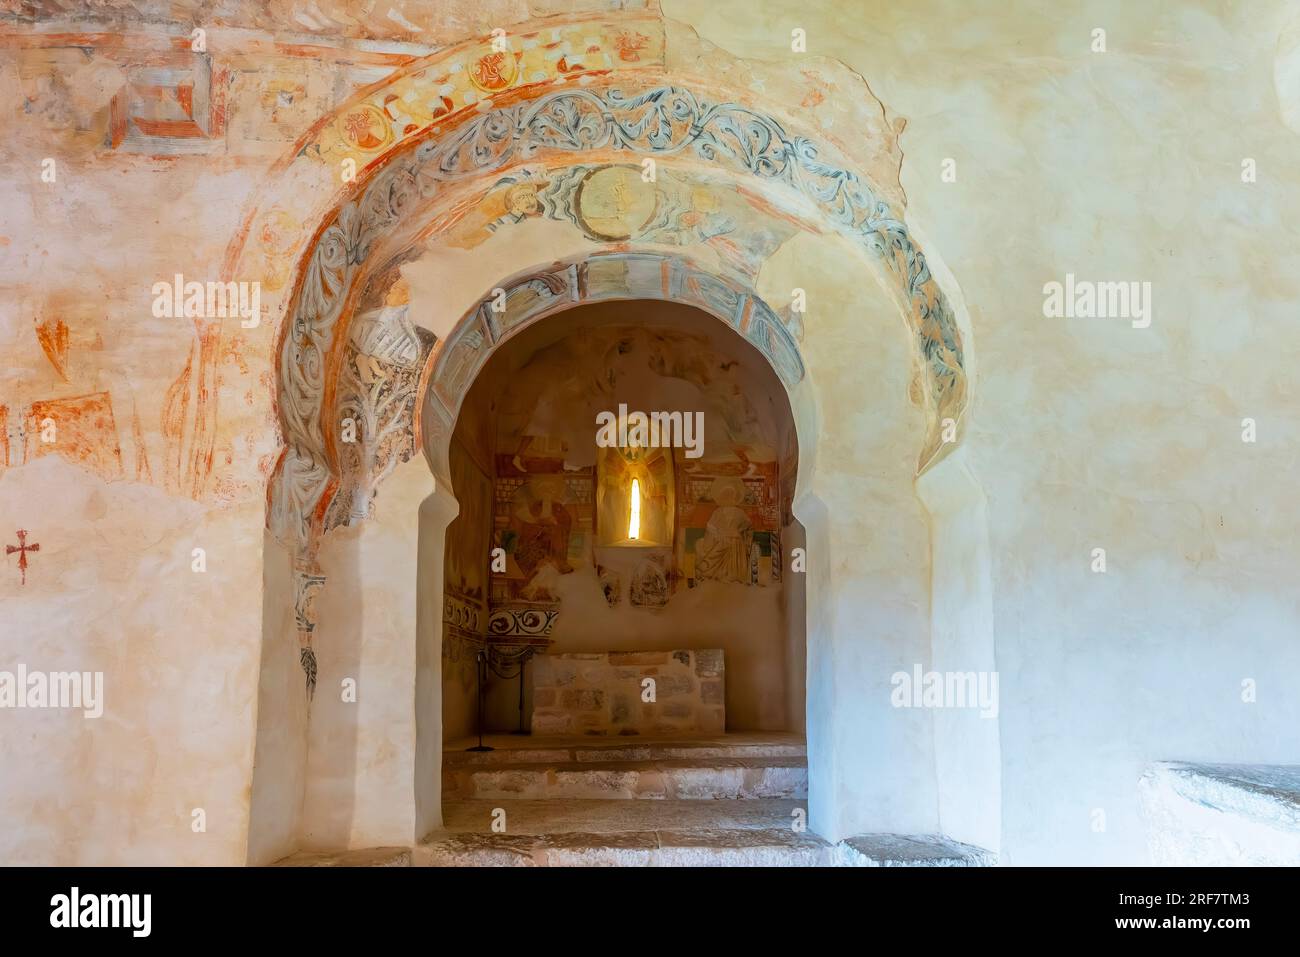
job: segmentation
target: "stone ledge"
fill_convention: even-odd
[[[611,761],[558,763],[551,765],[538,763],[463,765],[445,767],[443,777],[443,796],[450,799],[655,799],[676,798],[705,800],[767,798],[805,798],[807,793],[807,767],[805,758],[716,758],[699,760],[675,759],[652,761]]]
[[[1203,865],[1300,866],[1300,766],[1215,764],[1157,762],[1147,768],[1137,784],[1142,812],[1147,825],[1148,843],[1153,863],[1164,865]]]
[[[464,739],[444,747],[444,767],[473,765],[558,763],[591,763],[605,761],[650,761],[670,759],[759,758],[806,758],[806,747],[802,736],[783,732],[730,732],[717,736],[641,737],[630,739],[613,736],[581,736],[559,737],[529,736],[522,744],[520,738],[507,735],[485,735],[485,741],[497,749],[489,752],[471,752],[464,749],[478,742],[475,738]]]
[[[840,842],[835,849],[835,865],[850,867],[985,867],[996,865],[996,854],[985,849],[955,841],[940,835],[901,835],[885,833],[858,835]]]
[[[345,851],[325,852],[301,851],[275,862],[270,866],[302,867],[412,867],[413,848],[393,846],[393,847],[369,848]]]
[[[508,835],[485,833],[462,833],[437,837],[415,849],[415,866],[449,867],[464,866],[650,866],[655,867],[708,866],[823,866],[830,862],[831,846],[814,836],[798,835],[782,829],[725,829],[706,831],[635,831],[597,834],[578,832],[535,835]]]

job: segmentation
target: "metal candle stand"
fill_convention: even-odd
[[[498,677],[506,680],[519,677],[518,707],[519,711],[519,726],[514,734],[527,734],[524,725],[524,681],[527,661],[536,653],[537,648],[535,644],[509,645],[488,643],[476,652],[476,664],[478,711],[477,716],[478,744],[465,750],[472,752],[483,752],[496,750],[483,742],[485,686],[489,671]]]

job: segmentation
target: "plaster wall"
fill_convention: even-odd
[[[837,102],[837,74],[789,52],[790,29],[806,29],[810,56],[836,57],[868,80],[901,130],[907,219],[968,306],[980,360],[962,443],[988,519],[988,603],[1000,685],[1000,852],[1007,863],[1142,863],[1146,857],[1135,782],[1150,761],[1300,762],[1300,704],[1287,682],[1300,668],[1293,570],[1300,564],[1294,316],[1300,295],[1292,4],[1139,4],[1108,0],[1064,8],[1018,0],[982,9],[951,2],[753,4],[664,0],[664,12],[737,56],[777,59],[806,70],[808,102]],[[0,520],[40,543],[22,584],[14,556],[4,557],[2,664],[105,672],[106,717],[91,722],[70,711],[5,711],[0,763],[25,769],[0,781],[0,817],[23,823],[0,836],[0,861],[19,863],[239,863],[276,854],[294,830],[294,781],[309,766],[318,779],[300,824],[352,842],[389,834],[374,818],[384,795],[415,792],[414,811],[393,818],[403,835],[436,821],[440,586],[419,590],[415,613],[341,591],[322,612],[322,674],[311,720],[340,733],[345,751],[302,744],[294,645],[272,645],[287,619],[262,603],[285,600],[283,556],[264,551],[265,488],[277,451],[272,321],[254,330],[151,317],[151,283],[174,275],[213,278],[258,184],[310,123],[389,67],[307,66],[301,119],[235,133],[207,154],[155,156],[105,150],[110,101],[128,80],[129,65],[104,54],[6,48],[0,63],[9,134],[0,146],[6,207],[0,247],[0,403],[6,410]],[[874,288],[865,262],[826,237],[797,236],[762,264],[760,292],[780,304],[796,286],[810,293],[804,352],[819,410],[815,422],[795,403],[803,457],[794,511],[808,532],[808,722],[813,826],[827,835],[948,827],[956,786],[934,770],[960,738],[923,713],[889,708],[889,676],[965,635],[943,630],[965,612],[932,593],[931,571],[980,603],[984,585],[964,579],[962,555],[982,562],[974,537],[930,526],[911,481],[922,414],[910,398],[912,355],[891,297]],[[415,562],[411,514],[437,531],[419,539],[419,567],[436,567],[455,501],[395,475],[380,491],[378,523],[326,547],[323,561],[379,589],[399,558]],[[1066,277],[1152,282],[1152,323],[1043,317],[1043,285]],[[114,423],[77,448],[19,456],[21,409],[108,392]],[[425,290],[451,323],[501,276],[488,254],[460,252],[463,283]],[[330,170],[280,195],[289,237],[317,225],[307,211],[336,201]],[[537,263],[587,247],[545,223],[523,223],[519,262]],[[368,689],[382,675],[414,686],[421,732],[413,739]],[[347,667],[363,676],[354,718],[333,703]],[[268,64],[250,53],[232,87],[261,102],[253,75]],[[376,792],[340,783],[346,768],[375,768]],[[843,114],[821,112],[843,144],[861,139]],[[374,736],[380,717],[397,728],[391,760]],[[262,277],[270,298],[284,296],[289,272]],[[388,640],[414,614],[416,647]],[[414,780],[390,770],[399,757],[414,755]],[[959,827],[988,833],[988,807]],[[57,185],[40,180],[45,157],[57,159]],[[207,572],[190,571],[193,547],[206,549]],[[1089,49],[1096,27],[1107,29],[1107,53]],[[1242,442],[1242,419],[1256,420],[1258,440]],[[1097,547],[1108,552],[1104,575],[1090,568]],[[351,621],[363,642],[328,632]],[[248,801],[268,817],[250,831]],[[1259,177],[1241,181],[1247,157]]]
[[[138,484],[111,484],[58,456],[43,456],[22,469],[0,473],[0,514],[25,517],[37,529],[24,585],[11,556],[3,585],[3,671],[102,673],[102,709],[98,717],[85,717],[85,709],[5,707],[0,742],[0,817],[14,823],[0,834],[0,862],[30,865],[114,865],[241,864],[245,861],[258,693],[262,607],[261,538],[245,534],[258,523],[256,504],[216,511]],[[203,549],[203,565],[196,565],[195,548]]]
[[[318,558],[324,575],[338,587],[323,590],[317,607],[321,622],[315,637],[319,663],[317,691],[311,702],[306,787],[303,806],[302,846],[310,848],[408,845],[417,839],[416,800],[416,708],[419,635],[417,625],[419,506],[433,491],[434,482],[421,456],[399,465],[382,489],[383,504],[374,521],[333,532],[323,541]]]
[[[786,243],[765,263],[757,287],[770,298],[804,288],[808,303],[802,347],[817,416],[816,423],[800,423],[801,451],[810,445],[803,435],[816,435],[814,460],[802,462],[793,514],[804,526],[807,541],[808,733],[810,773],[810,826],[824,836],[836,839],[878,829],[923,833],[938,829],[938,817],[932,713],[922,709],[895,709],[890,702],[890,675],[930,659],[930,551],[928,518],[915,490],[915,456],[923,413],[908,398],[913,367],[907,357],[907,338],[893,294],[879,283],[858,248],[839,237],[799,235]],[[845,283],[845,274],[862,277]]]
[[[664,10],[738,55],[790,59],[789,29],[806,29],[809,53],[839,58],[864,76],[892,113],[907,118],[901,179],[915,231],[936,241],[970,311],[980,363],[964,444],[987,503],[996,661],[1001,677],[1002,859],[1010,864],[1139,864],[1147,860],[1136,784],[1146,764],[1161,759],[1295,764],[1300,758],[1300,700],[1287,689],[1300,668],[1300,608],[1292,594],[1300,546],[1293,482],[1300,417],[1294,372],[1296,304],[1300,297],[1300,172],[1293,161],[1297,143],[1286,64],[1274,71],[1280,31],[1294,17],[1291,4],[999,4],[996,9],[941,2],[841,5],[816,0],[795,10],[726,1],[705,6],[665,0]],[[1043,285],[1069,273],[1082,280],[1151,282],[1154,310],[1148,329],[1122,319],[1045,318]],[[1092,549],[1106,548],[1107,572],[1092,572]],[[1092,30],[1106,29],[1107,53],[1092,52]],[[1242,442],[1244,418],[1257,421],[1257,442]],[[1256,162],[1257,181],[1241,180],[1246,158]],[[956,182],[941,179],[948,158],[956,160]],[[1246,680],[1258,690],[1254,702],[1242,699]]]

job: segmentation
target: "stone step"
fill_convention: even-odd
[[[587,738],[488,736],[487,742],[496,746],[495,751],[475,752],[464,750],[474,741],[461,741],[444,748],[444,765],[459,765],[594,763],[605,761],[648,761],[686,759],[806,758],[806,746],[800,735],[774,734],[730,734],[718,737],[668,739]]]
[[[795,820],[806,820],[806,802],[787,799],[761,799],[717,802],[690,800],[617,801],[591,800],[444,801],[445,828],[414,849],[414,866],[816,866],[833,862],[833,847],[808,831],[795,832]],[[505,827],[505,833],[493,833],[494,821]]]
[[[413,866],[458,867],[481,866],[657,866],[661,867],[726,866],[826,866],[833,863],[835,848],[816,836],[775,829],[750,829],[710,831],[637,831],[614,834],[592,834],[577,832],[541,835],[457,834],[437,838],[414,849]]]
[[[870,866],[902,867],[991,865],[996,862],[989,852],[936,835],[863,834],[833,846],[808,830],[795,831],[796,822],[806,821],[806,802],[780,799],[709,801],[667,799],[659,801],[562,800],[446,801],[443,807],[444,827],[413,848],[377,848],[332,852],[300,852],[278,863],[282,866]]]
[[[775,798],[798,799],[807,795],[807,762],[802,756],[777,758],[714,758],[617,761],[491,764],[444,764],[443,791],[444,799],[648,799],[729,800]]]
[[[731,830],[792,830],[793,821],[806,818],[807,801],[786,799],[758,799],[742,801],[712,801],[678,800],[647,801],[561,800],[445,800],[443,805],[444,832],[449,833],[490,833],[499,821],[511,835],[537,835],[561,833],[614,834],[637,831],[726,829]]]
[[[492,801],[447,801],[444,805],[444,827],[412,850],[413,866],[884,866],[895,867],[992,865],[995,861],[989,852],[936,835],[867,834],[833,845],[807,830],[796,832],[794,822],[807,819],[805,801],[770,799],[717,802],[669,799],[660,801],[551,800]],[[494,822],[506,829],[504,833],[493,832]]]

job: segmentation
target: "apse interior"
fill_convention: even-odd
[[[790,514],[798,462],[797,439],[786,390],[766,359],[737,332],[705,312],[681,304],[639,300],[582,305],[545,318],[500,345],[479,373],[460,408],[448,456],[458,515],[446,532],[444,593],[461,606],[478,609],[477,621],[443,623],[443,727],[447,752],[473,746],[480,724],[479,685],[483,680],[482,729],[485,733],[637,738],[688,736],[701,730],[670,695],[651,702],[634,674],[592,692],[560,692],[568,711],[536,699],[534,675],[554,656],[613,654],[635,664],[633,653],[691,652],[702,661],[721,651],[721,682],[701,682],[696,702],[729,732],[805,732],[805,576],[791,572],[791,553],[804,544],[803,528]],[[639,434],[637,412],[658,416],[663,428]],[[479,665],[480,652],[490,649],[493,668]],[[524,657],[522,687],[516,666],[511,657]]]

